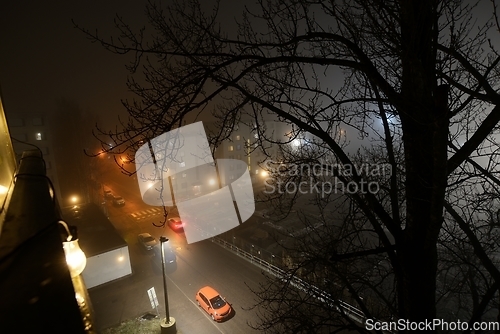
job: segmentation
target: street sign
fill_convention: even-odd
[[[159,306],[158,300],[155,292],[155,288],[153,287],[147,290],[147,291],[152,308],[154,309],[158,306]]]

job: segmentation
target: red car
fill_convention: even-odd
[[[183,223],[180,218],[181,217],[171,217],[173,218],[168,218],[168,224],[170,228],[176,232],[184,231],[183,230]]]
[[[208,286],[206,286],[199,290],[195,297],[196,300],[199,306],[205,310],[211,317],[215,321],[221,321],[230,315],[232,309],[230,305],[216,290]]]

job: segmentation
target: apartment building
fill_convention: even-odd
[[[45,162],[47,177],[52,181],[57,197],[61,194],[55,158],[54,142],[51,130],[50,118],[46,115],[35,112],[31,113],[6,113],[7,123],[12,139],[12,143],[16,159],[19,162],[24,151],[35,149],[39,149]],[[61,204],[61,198],[58,198]]]

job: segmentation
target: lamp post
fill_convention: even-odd
[[[165,304],[166,316],[165,321],[161,321],[161,334],[172,334],[176,333],[176,328],[175,319],[172,317],[170,317],[169,310],[167,287],[165,271],[165,262],[164,247],[164,243],[168,242],[167,238],[163,236],[160,237],[161,253],[161,260],[162,266],[163,282],[164,292]]]

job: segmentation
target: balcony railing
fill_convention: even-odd
[[[81,280],[77,276],[72,280],[66,261],[62,245],[62,231],[59,222],[61,218],[58,205],[51,182],[45,174],[45,165],[40,150],[26,151],[22,157],[17,171],[7,193],[8,202],[3,208],[1,220],[0,247],[0,322],[2,328],[18,333],[95,333],[92,317],[92,310],[87,291]],[[7,173],[8,166],[2,173]]]

